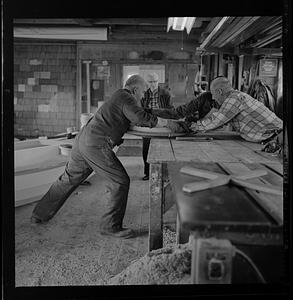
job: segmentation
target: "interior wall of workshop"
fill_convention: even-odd
[[[154,43],[150,44],[120,43],[98,43],[94,44],[80,43],[78,46],[79,61],[90,60],[96,64],[100,62],[101,66],[104,62],[110,66],[110,76],[105,80],[104,93],[104,101],[107,101],[116,90],[123,87],[123,65],[165,65],[165,83],[161,86],[168,89],[172,96],[174,106],[180,105],[193,99],[194,93],[193,86],[199,63],[199,57],[194,55],[194,49],[191,47],[182,51],[178,45],[172,46],[166,44]],[[157,59],[153,52],[160,52],[162,55],[161,59]],[[131,54],[136,58],[131,58]],[[135,57],[132,53],[136,52]]]
[[[194,45],[185,45],[185,49],[181,50],[180,46],[175,43],[173,45],[156,43],[143,44],[139,43],[104,43],[64,42],[31,40],[33,41],[19,41],[14,43],[14,136],[22,137],[52,136],[61,132],[65,132],[67,127],[79,127],[80,106],[78,92],[78,65],[84,60],[90,60],[101,64],[106,60],[110,67],[110,77],[105,81],[104,96],[106,102],[116,90],[123,87],[123,80],[122,75],[123,65],[156,64],[165,64],[165,82],[163,86],[170,91],[174,105],[176,106],[189,102],[193,97],[193,84],[200,60],[200,58],[194,55]],[[130,52],[137,51],[138,59],[130,58]],[[155,51],[163,53],[159,60],[153,55]]]
[[[52,136],[61,132],[66,132],[66,128],[75,126],[76,118],[76,44],[52,43],[49,42],[43,43],[33,41],[27,42],[14,43],[14,135],[18,137]]]
[[[270,88],[273,93],[273,95],[276,100],[280,98],[281,97],[283,93],[282,88],[283,83],[282,78],[282,59],[278,57],[279,58],[276,58],[278,61],[278,71],[276,76],[260,76],[259,73],[259,63],[260,59],[265,57],[268,58],[274,58],[276,57],[268,57],[261,55],[246,55],[244,57],[243,72],[247,71],[250,75],[249,79],[248,86],[252,84],[256,79],[260,79],[264,81]],[[249,88],[245,86],[244,91],[248,89]]]
[[[202,75],[206,76],[208,82],[210,83],[215,76],[223,75],[228,77],[228,65],[232,63],[232,84],[234,88],[238,89],[238,81],[240,80],[241,91],[248,92],[250,87],[256,79],[260,79],[267,84],[270,88],[272,92],[278,107],[283,104],[281,102],[279,106],[279,102],[283,96],[283,67],[282,58],[278,57],[267,57],[277,59],[278,68],[276,76],[260,76],[259,71],[259,67],[260,59],[267,56],[259,55],[244,55],[243,64],[243,68],[241,74],[242,78],[238,78],[238,67],[239,69],[238,61],[239,57],[235,55],[227,55],[225,56],[222,52],[217,54],[203,56],[202,61],[203,64],[202,69]],[[249,76],[245,77],[245,72]],[[247,80],[243,79],[247,77]]]

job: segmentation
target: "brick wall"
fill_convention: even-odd
[[[76,45],[24,44],[14,44],[14,135],[20,137],[24,137],[51,136],[61,132],[65,132],[67,127],[75,126],[76,122]]]

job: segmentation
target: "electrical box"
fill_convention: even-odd
[[[192,264],[192,279],[193,283],[200,284],[230,284],[232,276],[232,259],[234,255],[234,248],[229,240],[223,240],[214,238],[204,239],[201,238],[193,240]]]

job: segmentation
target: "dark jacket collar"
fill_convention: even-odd
[[[125,88],[122,90],[124,90],[130,94],[132,95],[131,91],[129,89]]]

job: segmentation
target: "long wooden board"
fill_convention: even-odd
[[[158,139],[152,138],[154,139],[151,139],[149,151],[148,156],[148,160],[146,160],[150,163],[162,162],[167,161],[174,161],[175,159],[171,145],[170,140],[168,139]]]
[[[266,157],[259,154],[255,151],[262,149],[260,144],[254,145],[255,149],[251,149],[251,148],[246,146],[248,142],[230,141],[216,141],[216,145],[217,144],[223,149],[228,152],[228,153],[239,161],[246,163],[271,162],[271,158]],[[249,143],[252,144],[254,143]]]
[[[204,153],[198,145],[199,143],[190,142],[186,141],[181,141],[171,140],[171,143],[176,161],[200,161],[209,162],[210,158]]]

